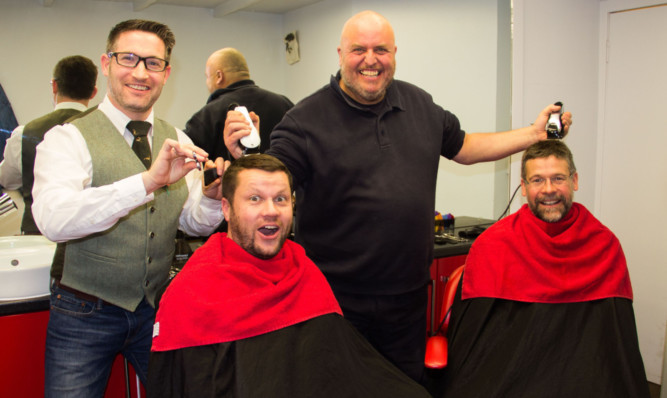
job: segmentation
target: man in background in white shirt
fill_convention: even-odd
[[[175,37],[166,25],[154,21],[130,20],[117,24],[109,33],[106,51],[101,57],[102,72],[108,77],[107,95],[97,109],[64,125],[54,127],[37,148],[33,212],[38,227],[47,238],[60,243],[52,268],[51,307],[47,335],[45,361],[45,397],[103,397],[113,359],[120,353],[132,364],[140,379],[145,383],[151,339],[156,292],[166,283],[174,252],[174,239],[178,228],[192,236],[210,235],[222,220],[220,178],[203,188],[199,169],[209,154],[194,145],[184,133],[154,116],[153,108],[170,73],[169,61]],[[223,159],[206,162],[222,175],[224,168]]]
[[[75,109],[80,112],[86,109],[90,100],[96,95],[97,91],[96,85],[97,69],[93,62],[82,55],[62,58],[55,66],[51,81],[53,100],[56,111],[60,109]],[[6,144],[4,151],[4,158],[0,165],[0,184],[5,189],[13,191],[22,187],[22,155],[21,150],[24,125],[20,125],[14,129]],[[60,123],[64,122],[64,118]]]
[[[86,110],[90,101],[97,93],[96,81],[97,77],[97,68],[91,60],[85,57],[76,55],[63,58],[55,66],[50,84],[51,84],[55,110],[32,121],[23,126],[18,126],[13,132],[5,147],[4,154],[4,159],[0,164],[0,184],[6,189],[12,190],[21,189],[25,205],[23,219],[21,225],[21,232],[25,234],[40,234],[34,222],[31,211],[32,197],[31,193],[34,180],[33,171],[36,147],[42,140],[47,131],[54,126],[62,123]]]

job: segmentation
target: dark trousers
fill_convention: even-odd
[[[425,348],[427,321],[426,312],[428,300],[428,291],[426,286],[413,291],[396,295],[377,295],[347,294],[334,291],[336,297],[343,311],[345,318],[352,323],[367,340],[386,358],[415,381],[423,382]]]

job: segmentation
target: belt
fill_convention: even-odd
[[[102,300],[98,297],[88,294],[67,286],[61,284],[57,278],[54,282],[55,286],[63,290],[72,294],[77,298],[88,301],[95,302],[99,300],[106,304],[110,304],[104,300]]]

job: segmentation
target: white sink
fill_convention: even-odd
[[[24,235],[20,236],[12,236],[0,237],[0,300],[17,300],[45,296],[49,293],[50,268],[55,250],[56,244],[42,236],[34,235]]]

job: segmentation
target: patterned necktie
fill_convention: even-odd
[[[143,163],[146,169],[149,169],[151,164],[151,151],[147,136],[149,129],[150,131],[151,125],[149,122],[141,121],[130,121],[127,126],[127,128],[134,136],[134,140],[132,146],[134,152]]]

